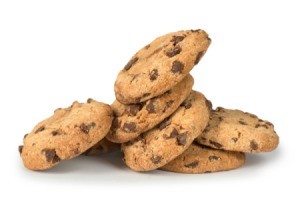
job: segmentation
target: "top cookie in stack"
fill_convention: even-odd
[[[127,142],[136,138],[141,134],[153,128],[174,112],[190,94],[194,82],[193,78],[189,73],[194,66],[198,63],[205,53],[209,46],[211,41],[206,32],[202,30],[186,30],[167,34],[157,38],[149,44],[136,53],[119,73],[115,83],[115,91],[116,99],[112,106],[115,116],[111,131],[107,138],[112,142],[121,143]]]

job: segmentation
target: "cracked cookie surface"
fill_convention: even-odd
[[[124,163],[130,168],[136,171],[147,171],[159,168],[171,161],[186,150],[197,136],[200,135],[203,130],[208,123],[211,105],[202,94],[194,91],[193,90],[188,97],[174,113],[157,126],[147,132],[142,134],[137,138],[129,142],[122,144],[121,148],[124,153]]]
[[[200,60],[202,58],[209,46],[211,41],[206,32],[202,30],[187,30],[170,33],[159,37],[136,53],[119,73],[114,86],[115,94],[118,101],[124,104],[130,104],[143,102],[154,97],[162,94],[170,89],[181,81]]]
[[[180,173],[187,173],[191,174],[202,173],[206,173],[222,171],[234,169],[242,166],[245,162],[245,154],[241,152],[237,152],[221,150],[218,150],[197,144],[198,143],[193,143],[186,151],[164,166],[159,169],[163,170],[175,172]]]
[[[273,124],[267,121],[260,119],[256,115],[245,112],[239,110],[235,110],[225,109],[221,107],[216,108],[218,109],[212,111],[209,123],[202,134],[198,137],[196,141],[201,144],[209,146],[213,148],[226,150],[233,151],[237,151],[249,153],[255,153],[272,151],[278,146],[279,142],[279,138],[274,129]]]
[[[75,102],[69,107],[65,109],[57,109],[52,116],[37,124],[31,132],[23,138],[24,146],[20,146],[19,150],[25,167],[32,170],[42,170],[50,168],[57,164],[62,160],[65,160],[73,158],[81,154],[101,140],[109,132],[113,117],[112,111],[109,105],[89,99],[87,104]]]
[[[135,104],[125,105],[121,103],[116,100],[111,106],[115,115],[114,122],[109,135],[107,137],[110,141],[118,143],[122,143],[127,142],[137,137],[142,133],[152,128],[158,124],[167,117],[171,115],[180,105],[187,97],[191,92],[194,81],[192,76],[189,73],[181,82],[176,85],[170,90],[159,96],[153,98],[143,103]]]

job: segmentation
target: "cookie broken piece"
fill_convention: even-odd
[[[211,41],[206,32],[202,30],[186,30],[167,34],[157,38],[152,42],[137,52],[129,61],[119,73],[114,86],[115,94],[118,101],[124,104],[134,104],[147,101],[152,98],[162,94],[169,90],[184,79],[184,78],[201,59],[210,45]]]
[[[218,109],[212,111],[209,123],[208,124],[204,131],[196,140],[199,143],[213,148],[226,150],[243,152],[250,153],[268,152],[274,150],[278,146],[279,142],[279,138],[274,129],[273,124],[267,121],[260,119],[256,115],[245,112],[239,110],[235,110],[225,109],[221,107],[216,108]]]
[[[194,174],[216,172],[220,171],[224,171],[234,169],[242,166],[245,162],[245,154],[241,152],[237,152],[221,150],[218,150],[194,143],[186,150],[186,151],[164,166],[160,169],[162,170],[180,173],[185,173]]]
[[[79,155],[87,150],[105,137],[111,127],[113,116],[112,111],[109,105],[92,100],[87,103],[83,104],[75,102],[69,108],[56,110],[52,116],[37,124],[31,132],[23,138],[24,145],[18,148],[20,153],[25,167],[32,170],[43,170],[48,169],[59,163],[63,160],[71,159]]]
[[[155,127],[147,132],[142,134],[137,138],[127,143],[122,144],[121,148],[124,153],[124,163],[130,168],[135,171],[147,171],[159,168],[171,161],[186,150],[197,136],[200,135],[203,130],[208,123],[210,110],[211,108],[202,94],[194,91],[191,92],[191,93],[181,106],[168,118],[164,120],[161,124]]]

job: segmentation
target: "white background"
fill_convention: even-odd
[[[0,106],[1,133],[0,205],[109,205],[113,204],[124,205],[244,205],[299,204],[299,148],[300,144],[299,135],[299,65],[300,31],[299,27],[300,11],[296,1],[234,1],[230,0],[222,1],[152,1],[111,0],[107,1],[55,1],[23,1],[5,0],[0,2]],[[201,91],[217,106],[241,109],[255,114],[274,123],[276,130],[280,137],[280,146],[276,151],[266,154],[249,155],[245,166],[234,171],[197,175],[186,175],[157,171],[146,173],[136,173],[126,168],[120,159],[120,154],[89,158],[83,157],[65,162],[47,172],[33,172],[24,168],[17,152],[18,145],[22,144],[23,135],[31,130],[36,123],[48,116],[58,107],[66,107],[75,100],[84,101],[90,97],[110,104],[114,99],[113,85],[118,72],[136,51],[160,35],[177,30],[204,28],[210,35],[212,43],[205,56],[192,72],[195,79],[194,89]]]

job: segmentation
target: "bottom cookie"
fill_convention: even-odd
[[[115,143],[111,142],[105,138],[104,138],[92,147],[82,154],[82,155],[89,156],[103,154],[111,153],[116,151],[120,151],[120,144]]]
[[[197,143],[193,143],[185,152],[161,168],[160,169],[162,170],[181,173],[206,173],[222,171],[234,169],[240,167],[244,164],[245,160],[245,154],[240,152],[236,152],[220,150],[213,149],[205,146],[199,145]]]

